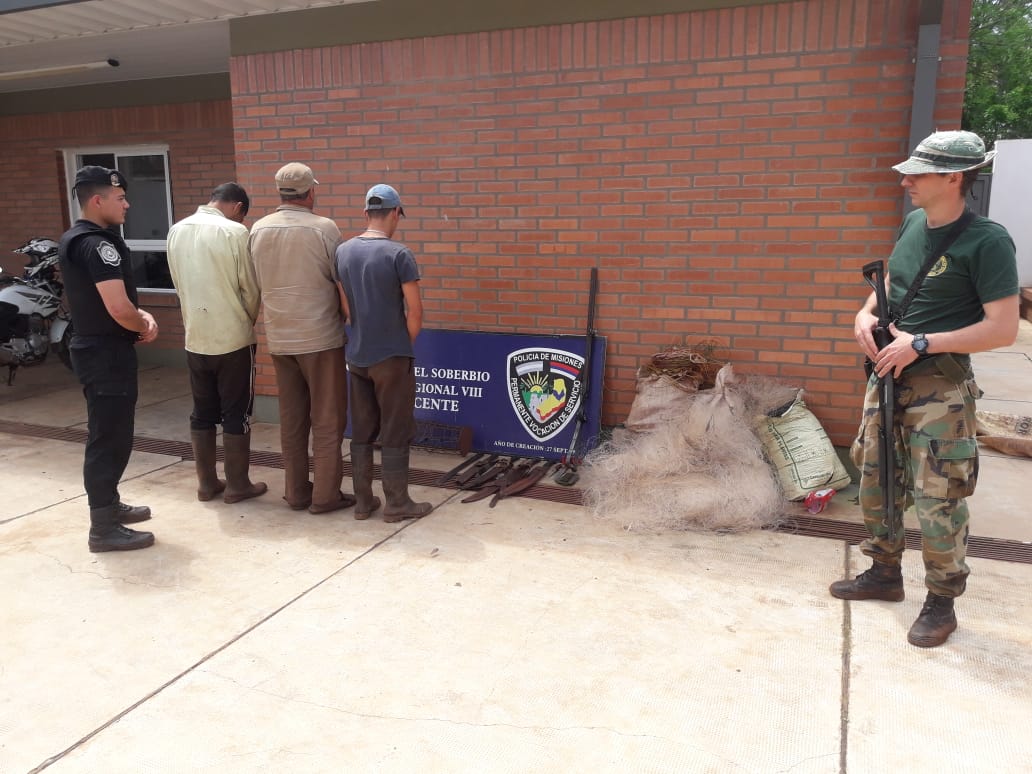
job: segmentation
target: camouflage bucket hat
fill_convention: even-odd
[[[976,134],[966,131],[945,131],[934,133],[921,142],[908,159],[891,168],[903,175],[963,172],[983,167],[991,163],[996,154],[995,150],[987,153],[982,139]]]

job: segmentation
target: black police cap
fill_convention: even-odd
[[[95,165],[88,165],[78,170],[76,174],[73,189],[83,184],[104,185],[120,188],[127,191],[127,182],[125,177],[117,170]]]

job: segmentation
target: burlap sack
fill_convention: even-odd
[[[987,446],[1010,455],[1032,457],[1032,417],[1006,414],[977,410],[976,415],[976,426],[977,440]]]
[[[640,376],[637,382],[636,395],[624,425],[627,430],[636,433],[646,432],[669,422],[676,421],[683,416],[690,398],[697,391],[693,384],[684,384],[664,375]]]

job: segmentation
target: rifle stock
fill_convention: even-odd
[[[879,485],[881,489],[884,523],[890,540],[894,540],[902,529],[902,513],[897,513],[895,488],[896,472],[894,437],[895,384],[893,375],[891,371],[878,378],[879,410],[880,425],[879,432]],[[864,279],[874,290],[878,323],[872,332],[879,351],[890,343],[893,338],[889,330],[892,319],[885,288],[884,264],[881,260],[865,264],[862,270]]]

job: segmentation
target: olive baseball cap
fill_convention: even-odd
[[[389,210],[397,208],[401,216],[405,215],[398,192],[392,186],[385,184],[377,184],[368,190],[365,199],[365,211]]]
[[[986,152],[983,140],[976,134],[966,131],[943,131],[934,133],[922,141],[907,160],[896,165],[891,168],[903,175],[963,172],[980,168],[990,164],[996,155],[996,151]]]
[[[285,165],[278,170],[275,176],[276,185],[280,193],[289,194],[303,194],[308,192],[313,186],[318,184],[311,169],[307,165],[296,162],[292,162]]]

